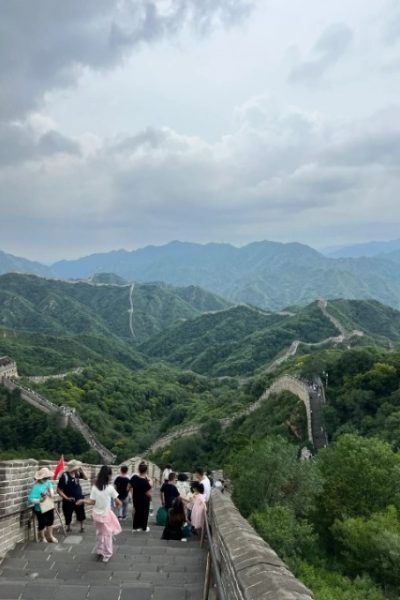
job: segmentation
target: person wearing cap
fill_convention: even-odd
[[[34,476],[35,482],[28,496],[28,501],[33,504],[34,512],[37,518],[38,522],[39,541],[46,543],[48,542],[57,543],[58,541],[53,534],[54,509],[47,510],[46,512],[41,512],[41,505],[46,499],[55,495],[51,481],[52,474],[48,468],[44,467],[37,471]]]
[[[77,501],[83,498],[83,495],[80,483],[80,479],[88,480],[88,477],[82,466],[81,462],[76,460],[72,460],[67,463],[67,470],[60,478],[58,483],[57,492],[62,498],[62,510],[64,515],[66,526],[66,531],[71,533],[71,526],[72,516],[75,511],[77,521],[80,523],[80,533],[84,531],[85,510],[83,504],[77,504]]]

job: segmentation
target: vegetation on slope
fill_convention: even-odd
[[[47,459],[52,458],[57,459],[62,452],[66,459],[79,456],[82,460],[98,462],[97,453],[89,450],[89,446],[79,433],[69,427],[63,430],[59,426],[56,416],[47,415],[35,409],[21,400],[18,392],[11,392],[0,386],[0,459],[26,458]]]
[[[292,316],[276,313],[264,314],[245,306],[238,306],[216,314],[206,315],[168,329],[140,346],[140,350],[149,356],[166,359],[183,368],[189,368],[197,372],[215,375],[232,375],[252,373],[255,369],[266,366],[279,352],[289,347],[294,340],[299,339],[310,342],[318,342],[328,337],[338,335],[338,331],[323,314],[315,302]]]
[[[131,285],[94,285],[84,282],[69,282],[45,279],[32,275],[7,274],[0,277],[0,326],[9,329],[32,331],[53,335],[76,335],[80,334],[118,338],[132,343],[142,341],[176,322],[198,316],[205,310],[217,310],[227,307],[228,303],[208,292],[194,288],[177,290],[164,284],[135,284],[132,295],[134,338],[129,325]]]
[[[52,379],[33,387],[54,403],[75,408],[104,445],[117,455],[122,460],[128,456],[146,450],[154,440],[174,427],[186,423],[201,422],[206,418],[221,418],[239,410],[255,399],[251,392],[238,389],[238,383],[231,381],[221,381],[196,377],[189,373],[181,373],[162,365],[154,365],[145,369],[133,371],[113,362],[105,362],[85,368],[80,374],[73,374],[62,380]]]

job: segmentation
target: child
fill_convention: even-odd
[[[206,511],[206,506],[204,498],[204,488],[203,484],[197,481],[192,482],[191,490],[193,495],[191,501],[193,505],[191,513],[191,521],[192,527],[196,534],[200,535],[202,530],[204,526],[205,515]]]
[[[124,465],[120,467],[120,473],[114,481],[114,486],[118,493],[118,499],[122,502],[122,506],[118,510],[118,519],[127,520],[127,511],[129,499],[128,490],[129,481],[130,479],[128,475],[128,466]]]
[[[107,466],[102,466],[95,483],[91,490],[90,499],[85,500],[81,499],[77,501],[77,505],[85,504],[94,506],[92,515],[96,526],[96,552],[98,557],[105,563],[109,561],[113,553],[113,536],[121,532],[121,527],[117,518],[111,509],[111,500],[114,500],[117,507],[121,507],[122,503],[118,498],[118,493],[110,483],[112,472],[111,468]]]
[[[186,520],[184,506],[182,501],[179,497],[175,499],[172,507],[168,510],[168,514],[166,523],[161,539],[168,540],[179,540],[186,543],[187,539],[183,535],[182,529],[185,524]]]

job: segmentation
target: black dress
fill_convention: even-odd
[[[142,529],[145,531],[147,528],[150,503],[150,497],[145,494],[151,490],[151,486],[147,479],[134,475],[130,481],[130,485],[132,488],[132,495],[134,508],[133,521],[133,529]]]

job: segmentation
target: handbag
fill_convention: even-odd
[[[156,519],[156,521],[157,525],[161,526],[165,526],[166,524],[168,514],[167,510],[164,506],[160,506],[157,512]]]
[[[54,509],[55,505],[54,500],[50,496],[46,496],[46,498],[41,502],[40,503],[40,512],[43,513],[49,512],[50,510]]]

